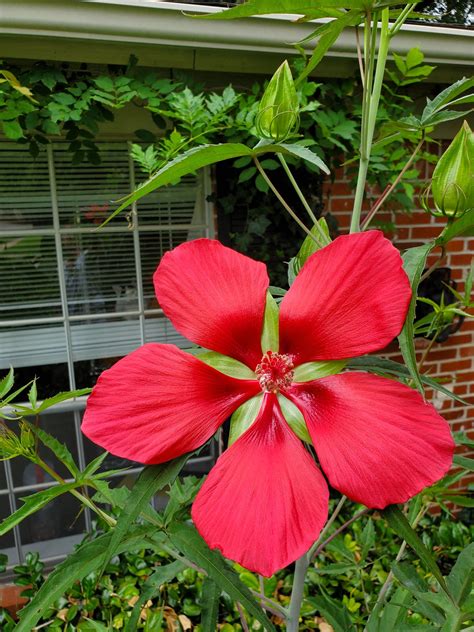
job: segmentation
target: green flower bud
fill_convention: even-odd
[[[474,134],[465,120],[462,127],[440,159],[434,171],[431,186],[431,191],[436,209],[435,214],[453,218],[457,217],[474,208]]]
[[[260,102],[256,120],[256,129],[260,138],[280,142],[297,131],[299,126],[298,103],[298,98],[289,64],[286,59],[277,70],[270,81]]]
[[[7,427],[6,423],[0,422],[0,461],[13,458],[22,454],[23,450],[19,439],[17,435]]]
[[[21,445],[24,450],[28,452],[33,451],[33,453],[36,444],[35,437],[32,431],[28,425],[23,422],[20,422],[20,430],[21,428],[20,439]]]

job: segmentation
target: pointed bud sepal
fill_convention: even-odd
[[[434,171],[431,186],[424,194],[423,205],[426,209],[428,205],[428,197],[431,192],[436,209],[429,209],[433,215],[451,218],[458,218],[474,208],[474,134],[465,120],[462,127],[440,159]]]
[[[277,142],[281,142],[296,132],[299,126],[298,97],[289,65],[286,59],[277,70],[270,81],[260,102],[255,124],[258,136],[262,139],[267,139]]]

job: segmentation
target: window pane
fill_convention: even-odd
[[[0,274],[2,289],[0,300],[0,320],[30,319],[37,317],[47,317],[61,315],[61,305],[55,243],[54,235],[22,235],[17,233],[7,236],[0,237]]]
[[[54,146],[54,161],[59,215],[61,226],[66,227],[90,225],[100,225],[112,210],[118,206],[111,200],[116,200],[130,192],[129,161],[126,143],[99,143],[101,164],[93,165],[87,162],[79,164],[73,164],[71,160],[72,154],[67,151],[67,146],[58,144]],[[126,228],[127,221],[124,213],[113,220],[113,224],[121,224]]]
[[[16,144],[2,143],[0,155],[0,233],[4,230],[15,231],[25,229],[52,227],[53,223],[48,165],[46,151],[44,150],[34,159],[26,148]]]
[[[182,178],[178,184],[161,188],[144,197],[137,202],[139,225],[146,225],[151,224],[163,226],[184,224],[189,225],[204,224],[201,201],[201,179],[194,176],[187,176]],[[141,182],[144,178],[140,174],[137,178],[137,182]]]
[[[22,327],[6,327],[0,328],[0,369],[7,369],[12,365],[18,375],[16,382],[20,385],[40,374],[41,369],[37,368],[31,373],[31,377],[22,382],[20,377],[22,373],[17,371],[21,367],[55,365],[66,362],[67,356],[65,331],[62,323],[30,325]],[[58,382],[67,386],[64,390],[69,390],[69,382],[65,382],[63,378],[67,378],[67,365],[63,365],[57,373]],[[60,390],[57,382],[47,382],[46,377],[40,385],[44,388],[52,387],[55,391]],[[56,369],[47,369],[45,375],[50,375],[49,370],[56,374]]]

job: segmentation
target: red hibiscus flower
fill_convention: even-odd
[[[346,372],[307,381],[297,381],[296,367],[308,362],[348,359],[383,348],[401,331],[411,294],[398,251],[377,230],[341,237],[309,258],[280,305],[278,352],[262,353],[261,341],[267,290],[269,282],[265,266],[212,240],[202,239],[183,244],[164,256],[153,278],[159,303],[178,331],[196,344],[241,361],[248,369],[248,377],[231,377],[172,345],[147,344],[123,359],[102,374],[89,399],[82,428],[89,438],[118,456],[150,464],[163,462],[201,447],[239,406],[258,395],[261,405],[255,421],[219,458],[194,501],[192,516],[198,530],[212,548],[249,569],[268,576],[301,556],[316,539],[327,518],[328,486],[312,456],[287,423],[281,404],[288,399],[302,413],[321,467],[330,484],[351,499],[374,509],[405,501],[443,476],[450,467],[454,447],[447,422],[415,391],[395,381],[361,372]]]

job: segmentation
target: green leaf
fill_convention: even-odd
[[[365,559],[370,550],[374,547],[375,543],[375,530],[373,522],[371,518],[369,518],[365,527],[361,534],[360,540],[362,545],[361,552],[362,559]]]
[[[471,543],[460,553],[455,564],[446,580],[451,596],[456,604],[461,607],[470,594],[474,580],[474,543]]]
[[[17,120],[10,121],[2,121],[3,129],[4,133],[6,137],[13,140],[17,140],[24,136],[22,128],[20,124]]]
[[[350,25],[355,26],[359,24],[362,19],[362,15],[359,9],[357,1],[350,4],[352,8],[341,16],[333,20],[327,24],[325,29],[319,29],[318,36],[318,41],[308,62],[304,70],[298,77],[295,82],[297,86],[314,70],[324,57],[326,53],[337,40],[345,28]]]
[[[298,144],[293,144],[281,143],[279,146],[285,150],[285,152],[302,159],[318,167],[322,171],[326,174],[330,173],[329,169],[319,156],[308,148]]]
[[[308,235],[305,238],[296,256],[290,259],[288,273],[289,285],[291,285],[305,263],[309,257],[317,251],[329,244],[331,241],[329,234],[329,229],[325,218],[320,218],[310,231],[314,238],[314,239]]]
[[[27,517],[44,507],[50,502],[59,496],[67,492],[80,486],[80,482],[71,482],[54,486],[22,498],[23,504],[19,509],[5,519],[0,524],[0,536],[5,534]]]
[[[434,558],[425,546],[417,534],[413,529],[406,518],[397,505],[392,505],[381,511],[389,525],[414,551],[427,570],[431,572],[438,581],[444,592],[449,596],[449,592],[444,579]]]
[[[474,459],[465,457],[460,455],[455,455],[453,459],[453,464],[457,465],[463,468],[472,472],[474,472]]]
[[[218,624],[219,598],[221,593],[220,589],[216,583],[208,577],[206,577],[203,582],[202,588],[201,609],[201,624],[202,632],[215,632],[218,628]]]
[[[348,364],[348,369],[365,370],[380,375],[392,375],[401,378],[410,378],[410,371],[403,365],[393,361],[375,356],[362,356],[362,357],[351,359]],[[421,375],[422,383],[440,392],[454,400],[464,405],[468,405],[468,402],[448,389],[443,386],[435,380],[426,375]]]
[[[174,546],[185,556],[204,570],[213,581],[235,601],[239,602],[251,616],[258,620],[266,632],[275,632],[275,628],[254,598],[249,590],[241,581],[236,573],[231,569],[218,551],[209,549],[194,527],[185,523],[173,525],[170,530],[169,537]]]
[[[474,78],[463,78],[443,90],[432,100],[427,99],[427,104],[422,112],[421,123],[425,126],[429,126],[434,115],[442,109],[449,106],[453,101],[458,99],[459,95],[474,86]]]
[[[278,14],[280,13],[287,14],[310,15],[314,19],[316,7],[314,1],[308,0],[249,0],[242,5],[218,13],[192,16],[198,18],[204,18],[214,20],[222,20],[235,19],[259,15]],[[350,3],[346,0],[324,0],[323,5],[320,10],[321,16],[318,11],[318,17],[332,17],[335,13],[328,11],[331,9],[341,9],[346,8],[349,3],[352,8],[364,9],[365,5],[364,0],[351,0]]]
[[[249,367],[237,360],[228,356],[223,355],[217,352],[209,351],[196,353],[197,358],[220,372],[235,378],[249,380],[255,380],[255,374]]]
[[[62,464],[67,468],[74,478],[78,479],[80,476],[80,471],[76,464],[72,455],[68,448],[51,435],[35,425],[25,421],[24,422],[35,435],[46,447],[50,449]]]
[[[92,476],[100,467],[105,459],[109,454],[109,452],[105,451],[97,457],[90,462],[80,474],[81,480],[84,480]]]
[[[338,601],[329,597],[319,594],[321,595],[308,597],[305,599],[305,603],[309,603],[314,606],[333,628],[335,632],[354,632],[355,628],[351,621],[350,615],[345,607]]]
[[[439,610],[430,603],[430,596],[436,595],[437,605],[444,611],[452,612],[455,608],[452,602],[448,599],[444,593],[439,594],[435,593],[431,593],[428,585],[420,576],[413,565],[407,562],[395,563],[392,568],[394,575],[401,584],[418,600],[424,615],[437,624],[442,625],[445,619]]]
[[[150,466],[146,466],[142,471],[135,483],[124,507],[118,518],[107,549],[101,572],[103,572],[104,568],[107,563],[116,553],[118,546],[129,530],[133,523],[143,510],[147,507],[153,495],[167,485],[173,482],[191,455],[192,454],[186,454],[171,461],[162,464]]]
[[[204,145],[187,150],[168,163],[149,179],[143,183],[132,193],[124,198],[123,202],[105,221],[103,225],[107,224],[112,219],[131,204],[158,188],[174,182],[180,178],[201,168],[224,160],[233,159],[245,156],[252,156],[255,152],[245,145],[237,143],[228,143],[226,144]]]
[[[177,574],[187,567],[182,561],[176,561],[163,566],[159,566],[147,579],[141,588],[139,598],[135,604],[129,619],[125,627],[125,632],[134,632],[138,629],[137,625],[142,607],[145,604],[156,595],[162,585],[169,582],[175,578]]]
[[[464,234],[469,236],[474,235],[474,209],[466,212],[463,216],[451,223],[448,223],[446,227],[436,241],[436,245],[444,245],[454,238]]]
[[[34,379],[32,384],[28,393],[28,399],[32,407],[35,408],[37,403],[37,394],[36,379]]]
[[[297,406],[283,395],[279,393],[277,397],[282,412],[288,424],[296,435],[302,440],[309,444],[312,444],[312,440],[307,427],[303,415]]]
[[[0,380],[0,400],[9,393],[14,383],[14,371],[12,366],[9,371],[5,377]]]
[[[269,291],[267,291],[266,299],[266,303],[264,315],[264,320],[261,341],[262,353],[264,354],[269,351],[278,352],[279,348],[279,311],[277,303]]]
[[[31,632],[38,621],[57,599],[59,599],[74,582],[82,580],[85,576],[99,568],[104,562],[114,532],[112,531],[83,544],[67,557],[65,561],[55,567],[44,583],[25,607],[19,613],[20,620],[16,628],[16,632]],[[116,554],[147,548],[159,548],[159,537],[163,538],[160,533],[154,532],[152,540],[150,536],[150,525],[140,526],[133,527],[129,534],[124,537],[116,549]]]
[[[402,587],[398,587],[389,603],[378,602],[375,606],[371,613],[367,622],[365,632],[385,632],[391,630],[400,630],[400,625],[405,618],[409,606],[412,601],[410,593]]]
[[[261,393],[248,400],[238,408],[234,412],[231,417],[228,444],[229,447],[250,427],[255,420],[257,416],[261,406],[263,398],[263,393]]]
[[[467,496],[459,494],[460,495],[454,494],[443,494],[443,501],[452,503],[458,506],[471,508],[474,507],[474,498]]]
[[[306,382],[337,374],[343,370],[347,364],[348,360],[340,360],[336,361],[317,361],[304,363],[296,367],[294,373],[294,382]]]
[[[49,408],[59,403],[75,398],[84,396],[89,394],[93,390],[90,388],[84,388],[76,390],[73,391],[61,392],[53,396],[42,401],[39,406],[35,411],[36,413],[40,413]]]
[[[430,243],[418,247],[412,248],[406,251],[403,256],[403,266],[411,285],[412,291],[412,295],[405,323],[401,333],[398,338],[402,355],[417,389],[423,394],[424,390],[420,374],[418,370],[414,345],[414,321],[418,286],[420,282],[421,276],[425,267],[427,258],[434,244]]]

